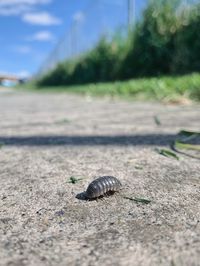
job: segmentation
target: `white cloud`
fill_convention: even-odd
[[[57,25],[61,24],[61,20],[59,18],[55,17],[49,13],[47,12],[35,12],[33,13],[28,13],[23,15],[22,17],[23,21],[24,21],[31,24],[38,25],[46,26],[53,25]]]
[[[51,32],[47,31],[40,31],[27,38],[28,41],[52,41],[54,40],[54,36]]]
[[[23,4],[31,5],[42,4],[46,4],[51,2],[51,0],[0,0],[0,6],[8,6]]]
[[[31,76],[30,72],[26,70],[22,70],[18,72],[16,74],[14,74],[20,78],[27,78]]]
[[[18,15],[23,14],[26,12],[32,12],[38,4],[39,5],[44,4],[48,4],[53,0],[0,0],[0,15],[9,16],[14,15]]]
[[[22,45],[23,46],[18,46],[14,47],[14,51],[15,51],[22,54],[29,54],[31,51],[32,50],[30,46]]]
[[[31,73],[29,71],[25,70],[20,70],[22,71],[12,73],[3,71],[0,70],[0,76],[13,76],[21,78],[27,78],[31,76]]]

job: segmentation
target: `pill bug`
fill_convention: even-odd
[[[97,198],[101,196],[103,196],[110,193],[115,193],[113,192],[119,191],[122,186],[121,182],[115,177],[111,176],[101,176],[90,183],[85,193],[86,198],[91,199]]]

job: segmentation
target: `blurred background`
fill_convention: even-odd
[[[175,82],[182,84],[179,90],[183,94],[190,94],[192,98],[200,99],[199,87],[200,79],[198,75],[200,68],[200,3],[196,0],[106,0],[75,0],[71,1],[39,0],[0,0],[0,40],[1,44],[0,57],[0,82],[5,86],[24,82],[28,79],[35,80],[34,87],[65,86],[88,84],[94,84],[102,82],[114,82],[132,79],[158,77],[168,77],[162,80],[165,88],[167,83],[173,83],[171,77],[175,77]],[[138,88],[145,87],[144,83],[139,83],[136,88],[132,85],[125,89],[135,95]],[[187,74],[187,89],[185,86],[186,79],[181,80],[176,78]],[[119,90],[111,93],[125,93],[121,85]],[[92,87],[92,91],[97,90]]]

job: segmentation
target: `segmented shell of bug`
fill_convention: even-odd
[[[90,183],[86,191],[86,196],[88,199],[92,199],[97,198],[106,194],[106,193],[119,191],[122,186],[121,182],[115,177],[111,176],[103,176],[96,179]]]

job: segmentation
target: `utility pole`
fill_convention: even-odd
[[[130,32],[131,28],[135,21],[134,22],[135,18],[135,0],[127,0],[127,4],[128,12],[127,10],[128,15],[128,19],[127,24],[128,32]]]
[[[71,43],[71,55],[72,57],[76,56],[77,50],[77,21],[73,21],[72,25],[71,26],[70,33],[71,41],[70,39]]]

